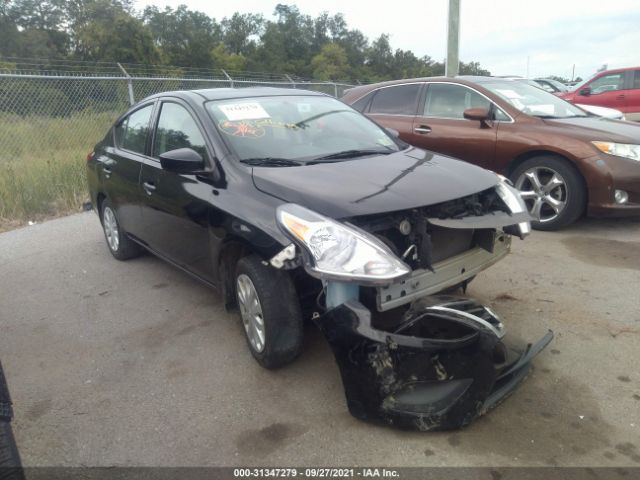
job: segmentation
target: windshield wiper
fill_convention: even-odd
[[[342,159],[355,158],[368,155],[387,155],[394,152],[390,149],[385,150],[377,149],[352,149],[350,150],[346,150],[323,156],[318,157],[307,163],[313,163],[326,160]]]
[[[276,167],[281,166],[300,166],[304,164],[301,162],[289,159],[276,157],[255,157],[253,158],[241,159],[240,162],[246,164],[254,166],[272,166]]]

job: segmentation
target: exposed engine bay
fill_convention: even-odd
[[[511,216],[509,209],[493,188],[469,196],[434,205],[407,211],[361,217],[348,220],[354,225],[374,235],[389,247],[393,253],[404,261],[413,269],[427,269],[433,271],[433,264],[440,261],[468,250],[477,245],[491,251],[495,228],[480,229],[468,228],[447,228],[432,224],[431,219],[443,220],[448,219],[458,220],[470,217],[481,217],[501,212]]]

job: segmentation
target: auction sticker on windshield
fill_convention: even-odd
[[[220,105],[218,107],[230,121],[247,120],[267,118],[270,118],[270,116],[259,103],[253,102],[249,102],[247,103],[240,103]]]

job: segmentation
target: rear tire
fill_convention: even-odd
[[[126,233],[121,227],[116,215],[115,210],[110,201],[106,199],[102,202],[101,209],[101,215],[100,217],[108,249],[115,258],[122,261],[130,259],[138,256],[143,252],[143,248],[128,237]]]
[[[538,219],[531,222],[534,229],[548,231],[554,231],[565,227],[575,222],[584,213],[587,195],[585,183],[579,172],[565,159],[548,155],[543,155],[528,159],[522,163],[511,173],[510,177],[517,189],[521,191],[522,196],[531,214]]]
[[[300,304],[296,290],[288,273],[265,265],[256,254],[241,258],[237,263],[235,281],[236,296],[244,327],[246,340],[252,355],[261,366],[270,369],[278,368],[293,361],[301,352],[303,336],[303,322]]]

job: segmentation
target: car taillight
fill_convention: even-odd
[[[92,160],[95,154],[95,151],[93,150],[87,155],[86,160],[88,162]]]

